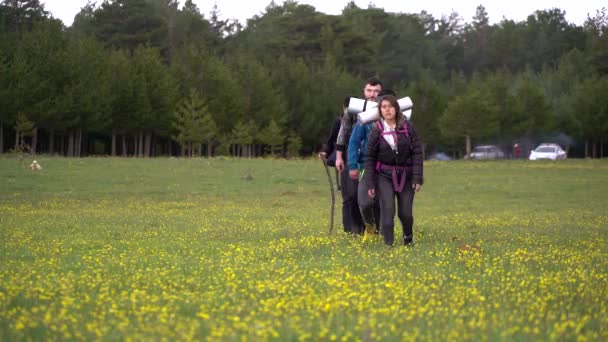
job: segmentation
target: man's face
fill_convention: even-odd
[[[364,88],[364,96],[366,100],[371,101],[376,101],[376,99],[379,93],[382,89],[382,87],[380,84],[374,85],[366,84]]]

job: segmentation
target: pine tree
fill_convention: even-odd
[[[172,138],[182,146],[182,157],[188,152],[189,157],[193,155],[194,148],[210,140],[213,135],[215,125],[210,116],[205,102],[195,90],[191,90],[190,95],[180,103],[173,115],[172,125],[176,132]]]
[[[288,157],[294,158],[293,157],[298,157],[301,147],[302,149],[302,140],[300,136],[296,133],[292,131],[290,133],[287,138],[287,147]]]
[[[263,129],[260,133],[259,140],[267,147],[267,151],[273,156],[280,151],[285,139],[283,132],[280,126],[273,120],[271,120],[268,126]]]

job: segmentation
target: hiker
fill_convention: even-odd
[[[330,131],[329,137],[327,142],[323,147],[322,151],[319,155],[320,158],[327,158],[327,165],[334,166],[339,173],[339,181],[342,198],[342,220],[344,232],[348,233],[359,232],[362,228],[363,224],[356,199],[357,183],[351,181],[346,177],[342,171],[344,167],[339,168],[337,162],[337,155],[339,153],[336,142],[340,141],[339,134],[341,131],[344,116],[348,116],[347,108],[350,100],[350,95],[344,98],[342,106],[342,114],[335,121]]]
[[[368,196],[379,200],[381,223],[381,229],[385,244],[391,247],[394,243],[395,196],[397,199],[397,213],[403,227],[403,245],[409,245],[413,243],[413,206],[414,194],[421,190],[423,182],[423,162],[421,145],[413,125],[400,112],[400,108],[396,97],[391,95],[381,98],[378,108],[381,119],[373,124],[368,140],[368,149],[365,162],[364,181],[368,189]]]
[[[348,102],[343,102],[343,109],[344,109],[339,132],[336,142],[336,158],[335,167],[340,173],[341,190],[343,201],[342,211],[344,228],[346,232],[357,233],[362,232],[364,227],[357,200],[358,180],[350,178],[348,172],[345,172],[345,159],[352,128],[357,120],[356,115],[347,112]],[[371,78],[366,81],[363,90],[363,94],[366,100],[375,101],[377,94],[382,90],[382,82],[376,78]]]
[[[335,148],[336,146],[336,142],[341,125],[342,115],[336,117],[329,132],[328,140],[322,145],[320,153],[319,152],[318,157],[322,159],[326,159],[328,165],[334,167],[336,158],[335,156],[336,152]],[[347,96],[344,100],[345,105],[343,103],[343,112],[344,110],[344,106],[347,106],[351,96]]]
[[[380,211],[378,203],[375,199],[369,197],[367,191],[368,189],[364,182],[360,181],[363,174],[365,156],[367,152],[367,146],[368,136],[374,122],[370,122],[366,124],[356,123],[353,129],[349,142],[347,163],[350,179],[359,180],[357,195],[357,199],[366,234],[380,234]],[[384,96],[388,95],[397,96],[391,89],[383,89],[378,95],[377,99],[379,100]],[[360,233],[364,233],[362,230]]]

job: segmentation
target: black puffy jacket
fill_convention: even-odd
[[[413,184],[423,184],[423,162],[421,145],[417,134],[411,122],[408,121],[401,117],[397,125],[397,131],[404,131],[404,124],[407,127],[408,135],[402,132],[398,132],[397,137],[397,149],[395,152],[382,136],[382,131],[375,122],[368,138],[368,150],[366,155],[364,180],[369,189],[374,188],[377,183],[378,172],[376,170],[376,165],[378,161],[383,164],[393,166],[400,166],[409,168],[408,178],[410,178]]]

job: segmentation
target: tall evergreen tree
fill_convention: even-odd
[[[27,31],[31,29],[35,23],[48,18],[49,13],[44,9],[44,5],[38,0],[2,0],[0,3],[0,32],[6,32]]]
[[[208,109],[202,97],[198,94],[196,90],[192,89],[188,97],[182,100],[176,109],[172,117],[172,125],[176,133],[172,137],[181,145],[182,149],[181,155],[184,156],[187,154],[192,157],[196,148],[204,143],[208,143],[213,135],[213,122],[209,114]]]

